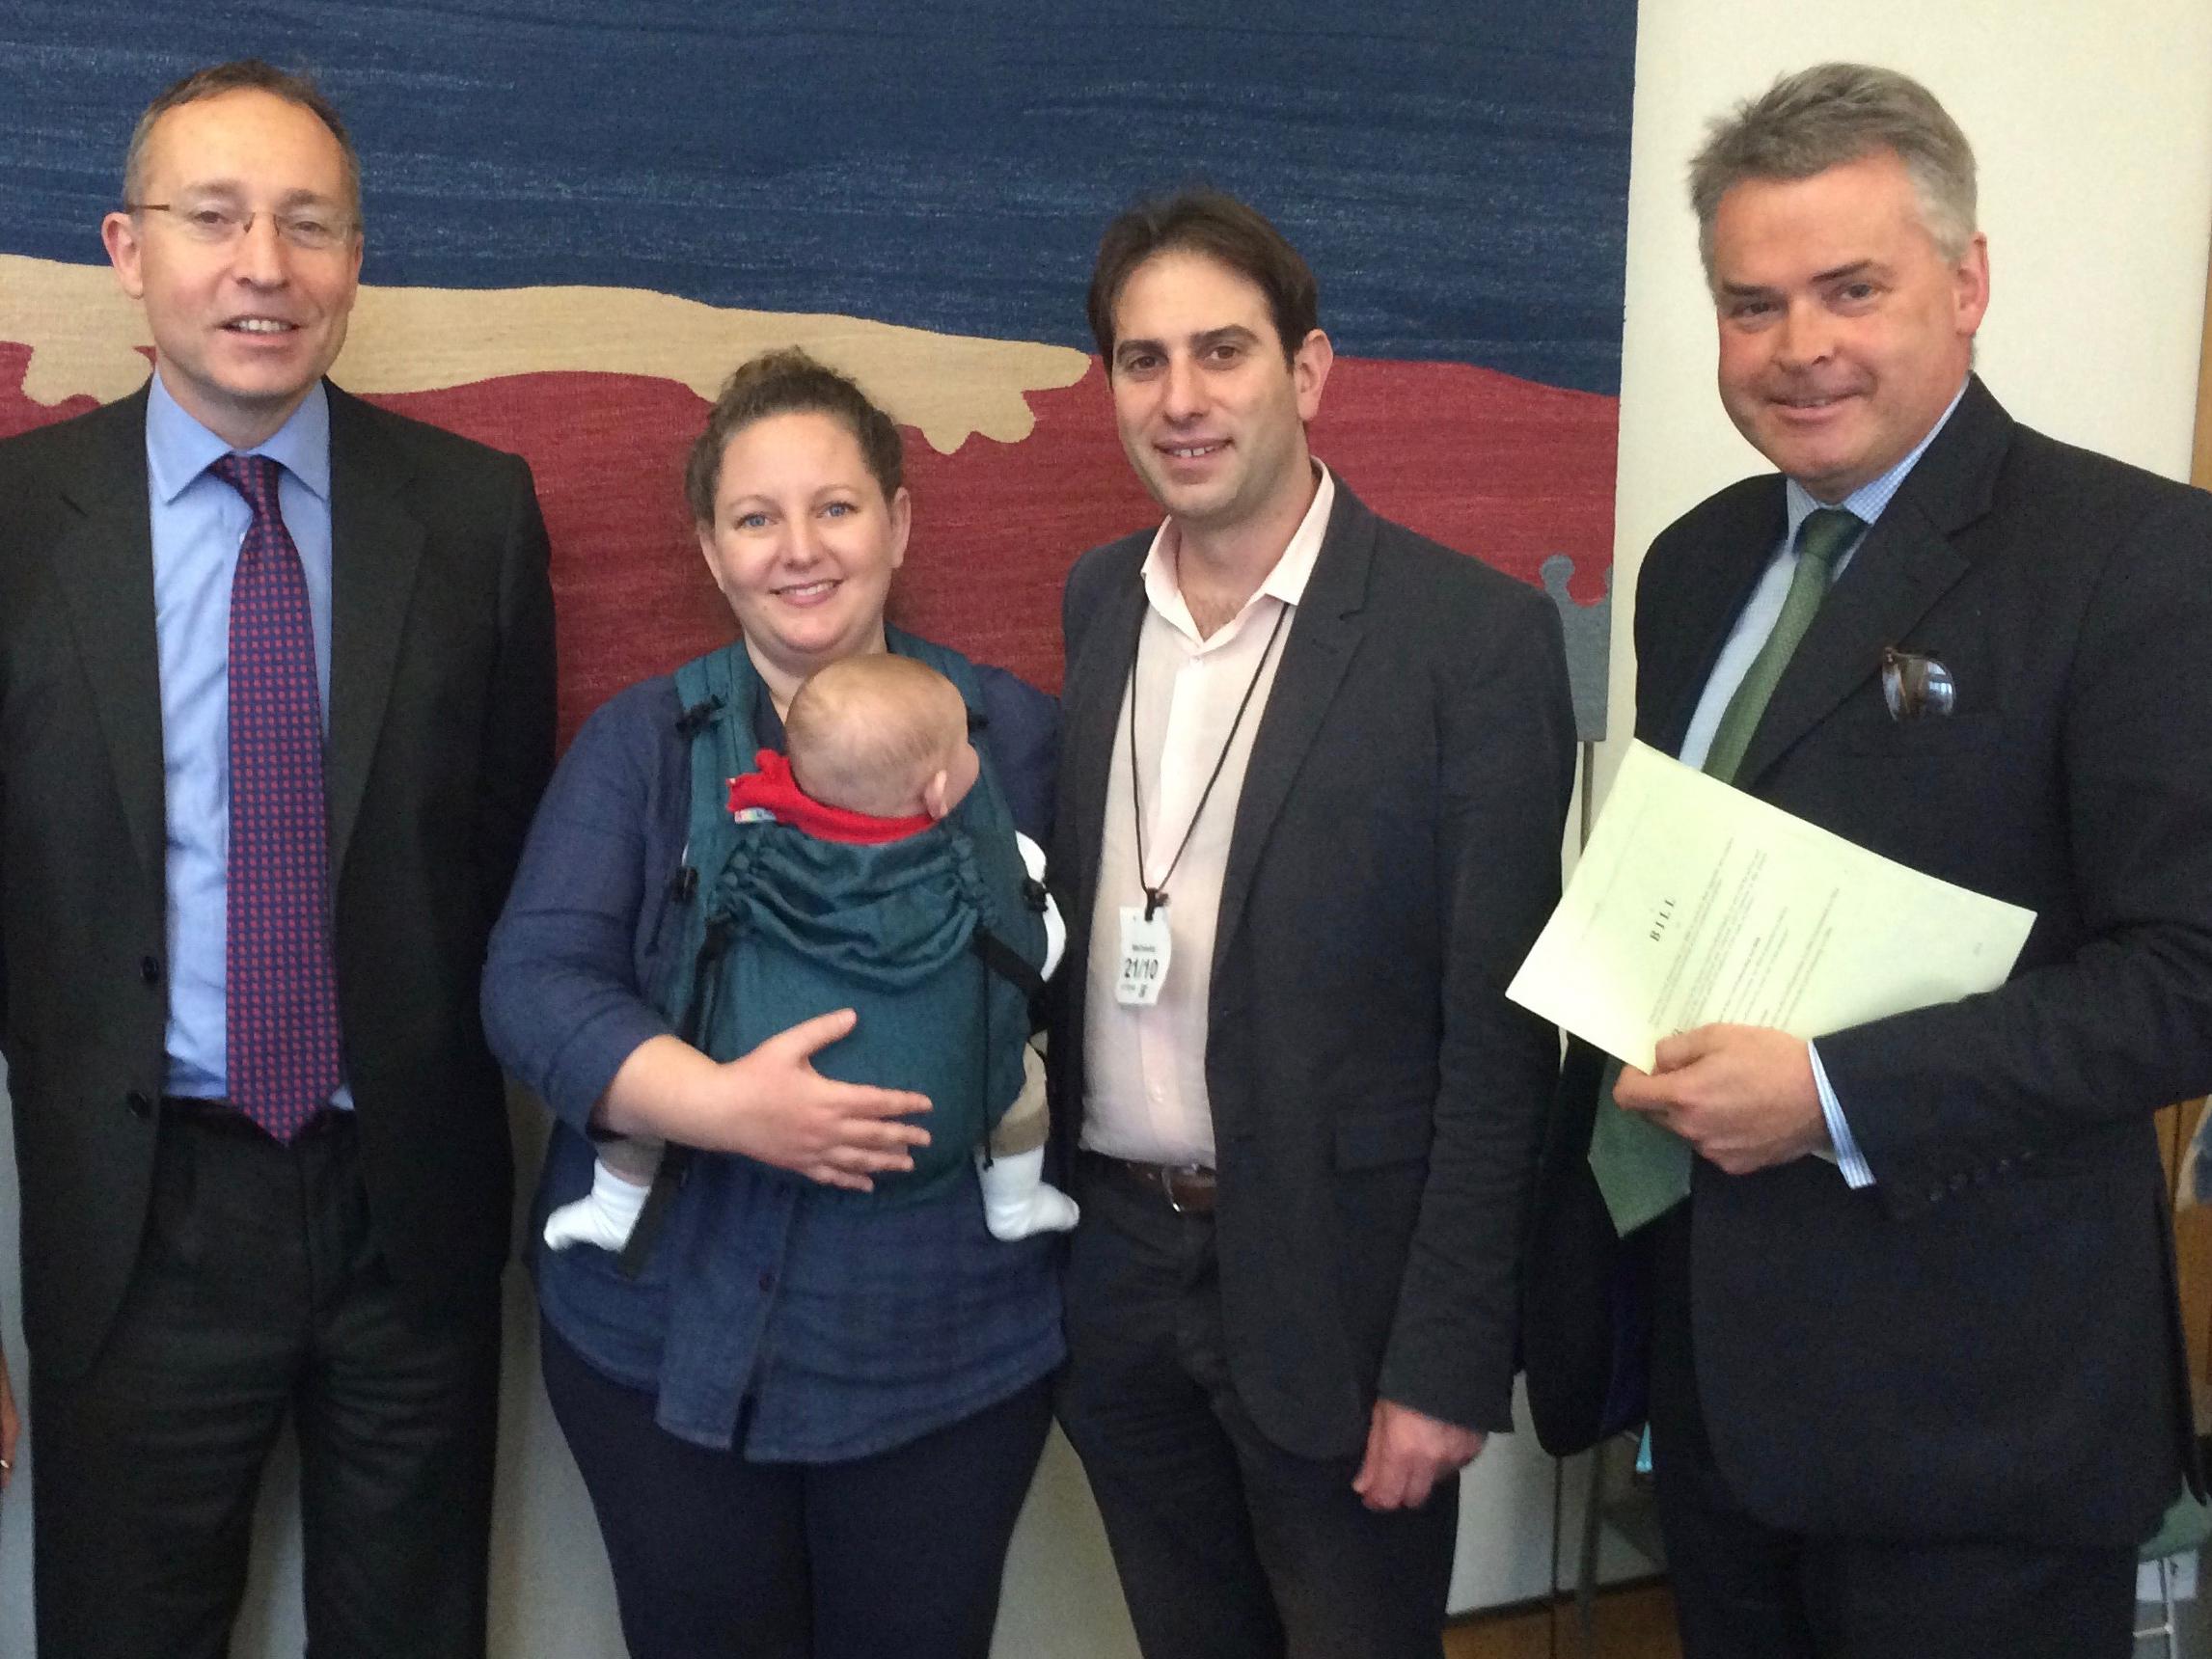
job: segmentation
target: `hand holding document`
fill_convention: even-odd
[[[1562,901],[1509,988],[1508,997],[1623,1061],[1650,1072],[1659,1039],[1715,1021],[1758,1025],[1811,1039],[1877,1018],[1994,989],[2007,979],[2034,922],[2034,912],[1915,872],[1636,743],[1630,748]]]

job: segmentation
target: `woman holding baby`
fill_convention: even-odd
[[[845,833],[919,847],[943,819],[990,851],[1016,827],[1041,841],[1051,807],[1057,711],[1023,682],[887,628],[883,607],[910,530],[898,427],[850,381],[794,350],[751,360],[730,377],[693,450],[685,481],[701,549],[741,634],[705,681],[665,675],[617,694],[583,726],[544,801],[487,965],[483,1007],[495,1049],[556,1116],[537,1209],[563,1245],[537,1251],[546,1387],[593,1500],[614,1570],[625,1636],[636,1659],[879,1655],[980,1659],[988,1652],[1006,1546],[1050,1424],[1049,1379],[1063,1355],[1050,1237],[994,1237],[967,1148],[932,1143],[931,1127],[955,1121],[914,1091],[824,1076],[814,1057],[854,1031],[853,1012],[833,1009],[721,1057],[679,1036],[708,959],[696,954],[702,731],[709,723],[759,769],[732,798],[734,817],[804,818],[832,860],[864,861]],[[860,754],[849,807],[826,758],[780,760],[795,696],[824,667],[886,652],[926,663],[958,690],[967,709],[932,709],[921,677],[858,676],[864,734],[911,723],[919,735],[894,755]],[[804,752],[832,756],[838,708],[800,712],[830,734]]]

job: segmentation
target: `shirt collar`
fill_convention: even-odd
[[[221,457],[233,449],[177,403],[157,371],[150,381],[147,417],[150,486],[155,501],[167,505]],[[247,453],[266,455],[326,503],[330,493],[329,408],[323,384],[318,380],[278,432]]]
[[[1318,459],[1314,465],[1319,479],[1314,499],[1273,567],[1239,614],[1239,622],[1263,594],[1294,609],[1300,601],[1321,552],[1334,502],[1333,476]],[[1142,565],[1142,577],[1149,603],[1163,618],[1195,641],[1201,637],[1180,591],[1175,567],[1181,532],[1171,517],[1158,530]],[[1233,632],[1233,627],[1218,630],[1213,639],[1222,639]]]
[[[1967,382],[1962,382],[1959,390],[1923,439],[1895,467],[1847,495],[1842,502],[1833,504],[1849,511],[1871,527],[1885,510],[1929,446],[1943,429],[1964,394]],[[1784,546],[1794,545],[1796,534],[1806,517],[1829,503],[1820,503],[1793,477],[1786,483],[1788,525]]]

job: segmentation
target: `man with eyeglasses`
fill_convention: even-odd
[[[503,1090],[477,1016],[478,968],[552,755],[554,668],[546,533],[525,463],[358,402],[323,380],[343,342],[363,251],[357,159],[337,114],[310,82],[250,60],[200,71],[162,93],[138,124],[103,239],[123,288],[144,306],[156,362],[145,392],[0,445],[0,1021],[21,1179],[39,1652],[46,1659],[221,1659],[241,1596],[260,1470],[287,1416],[299,1437],[308,1645],[321,1659],[481,1655],[498,1373],[498,1285],[508,1234],[510,1176]]]
[[[2154,1112],[2212,1085],[2212,498],[2017,425],[1972,369],[1991,283],[1968,140],[1926,89],[1891,70],[1830,63],[1786,78],[1717,124],[1690,169],[1727,413],[1778,472],[1739,482],[1694,508],[1653,543],[1636,587],[1637,736],[1767,802],[1910,867],[2034,911],[2035,927],[2004,987],[1804,1040],[1763,1027],[1715,1023],[1661,1041],[1652,1075],[1573,1046],[1542,1184],[1524,1341],[1532,1413],[1549,1450],[1582,1448],[1648,1410],[1659,1515],[1688,1659],[2127,1659],[2138,1551],[2198,1474]]]

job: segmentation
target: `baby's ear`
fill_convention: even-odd
[[[953,803],[948,800],[949,775],[948,770],[941,769],[930,777],[922,792],[922,800],[927,814],[934,820],[942,820],[947,816]]]

